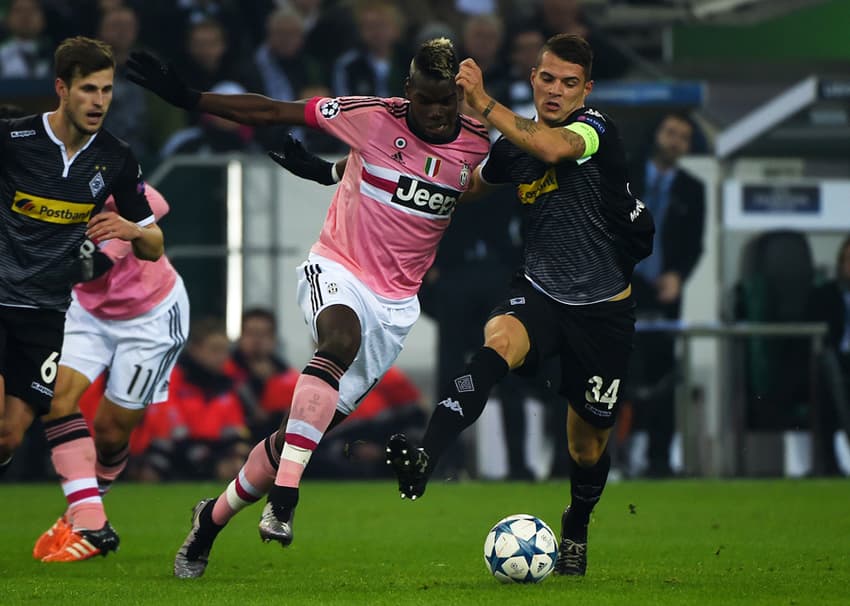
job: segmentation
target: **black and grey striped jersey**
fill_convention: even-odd
[[[87,223],[92,216],[101,210],[109,194],[114,195],[119,213],[127,219],[143,226],[155,221],[145,196],[140,167],[129,146],[104,130],[100,131],[69,160],[64,145],[50,128],[46,114],[11,120],[0,120],[0,305],[65,310],[70,300],[70,285],[55,277],[63,267],[75,259],[84,240]]]
[[[510,183],[516,186],[524,217],[524,270],[527,277],[537,288],[559,302],[570,304],[588,304],[609,299],[628,287],[635,263],[650,253],[654,228],[650,214],[629,190],[624,149],[616,126],[608,116],[590,107],[582,107],[571,114],[563,126],[578,121],[591,126],[598,134],[599,146],[595,154],[579,160],[566,160],[556,165],[549,165],[525,152],[503,137],[494,144],[480,174],[488,183]]]

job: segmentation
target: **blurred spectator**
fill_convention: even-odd
[[[185,33],[186,46],[185,51],[186,55],[179,69],[181,75],[189,86],[198,90],[211,90],[217,83],[225,81],[237,82],[248,90],[259,90],[258,79],[252,65],[247,64],[231,53],[227,32],[220,22],[214,19],[208,18],[195,23],[191,23]]]
[[[502,50],[504,26],[501,18],[495,15],[487,14],[469,16],[464,24],[461,44],[462,50],[462,56],[474,59],[482,71],[484,80],[487,84],[487,90],[496,100],[505,101],[507,94],[508,79],[504,64]],[[483,121],[482,117],[465,105],[464,112]]]
[[[215,318],[207,318],[192,324],[186,348],[172,374],[169,401],[158,406],[175,407],[186,428],[186,443],[183,449],[181,477],[223,478],[232,476],[234,466],[238,472],[250,449],[248,442],[249,435],[240,401],[234,389],[233,380],[224,372],[230,351],[230,345],[223,322]],[[159,413],[168,414],[167,407]]]
[[[403,95],[403,86],[408,72],[411,56],[399,47],[402,31],[402,15],[394,3],[387,0],[363,0],[356,5],[355,15],[360,42],[359,47],[342,54],[334,65],[332,89],[334,95],[361,95],[386,97]]]
[[[290,8],[280,8],[269,15],[266,22],[266,36],[264,41],[255,52],[253,59],[262,83],[261,93],[275,99],[289,101],[316,96],[328,96],[331,91],[322,84],[321,70],[318,61],[304,52],[304,22],[299,13]],[[287,130],[287,126],[275,126],[261,129],[257,136],[266,149],[273,149],[279,146]],[[306,137],[301,128],[292,128],[293,135],[302,140]]]
[[[637,318],[643,320],[676,320],[680,319],[683,287],[702,256],[705,218],[705,185],[679,166],[679,159],[690,151],[694,128],[688,117],[682,114],[671,113],[663,117],[655,131],[649,156],[638,159],[629,172],[632,190],[646,205],[655,220],[656,231],[652,254],[636,266],[632,280],[633,295],[637,306]],[[649,432],[649,475],[662,477],[670,475],[669,454],[674,425],[675,343],[672,334],[659,332],[638,332],[635,338],[635,353],[632,357],[635,428]]]
[[[581,8],[581,0],[541,0],[538,12],[535,20],[541,27],[546,38],[561,33],[576,34],[586,39],[593,50],[592,78],[596,80],[613,79],[623,77],[628,71],[631,66],[631,61],[600,32],[588,21]]]
[[[11,0],[5,22],[6,34],[0,48],[0,78],[51,78],[53,71],[53,44],[45,33],[45,15],[39,0]]]
[[[509,61],[510,61],[509,78],[506,97],[504,101],[513,111],[525,117],[533,118],[535,114],[533,99],[533,93],[530,81],[532,70],[536,67],[538,54],[545,41],[543,33],[535,26],[527,24],[514,29],[511,35]]]
[[[277,321],[273,312],[263,308],[252,308],[243,312],[240,337],[225,368],[228,375],[234,379],[253,441],[258,441],[277,430],[288,412],[299,373],[288,365],[278,354]]]
[[[129,53],[135,46],[138,38],[138,19],[134,10],[128,7],[118,7],[105,12],[100,21],[97,37],[111,46],[115,57],[116,65],[111,111],[107,115],[104,125],[116,136],[128,143],[141,158],[146,158],[151,152],[151,124],[148,114],[148,96],[144,89],[129,82],[126,78],[125,64]]]
[[[257,152],[262,150],[254,140],[254,129],[236,122],[210,114],[202,114],[198,124],[176,132],[166,141],[160,153],[162,159],[177,154],[211,154],[233,152]],[[224,81],[211,88],[211,92],[225,94],[239,94],[247,92],[239,83]]]
[[[811,294],[809,306],[811,320],[827,323],[828,330],[825,341],[826,349],[824,353],[824,379],[820,385],[819,393],[824,395],[819,411],[820,428],[814,428],[819,431],[825,474],[832,475],[838,473],[839,469],[833,445],[833,434],[841,425],[850,432],[850,236],[840,246],[837,258],[835,278],[816,288]]]
[[[318,60],[323,73],[330,73],[335,61],[343,53],[357,44],[357,31],[352,25],[354,21],[348,2],[322,2],[322,0],[275,0],[280,8],[293,8],[301,17],[304,31],[304,53]],[[330,79],[323,84],[330,86]]]
[[[388,476],[385,448],[386,442],[390,435],[401,432],[414,437],[421,436],[427,420],[427,413],[419,391],[409,378],[398,367],[392,366],[346,421],[327,434],[313,455],[308,473],[313,477],[358,478],[375,478]]]

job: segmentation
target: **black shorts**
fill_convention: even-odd
[[[39,417],[49,411],[63,341],[65,313],[60,311],[0,306],[0,373],[4,377],[6,394],[18,397],[28,404]]]
[[[618,409],[617,400],[623,381],[627,375],[629,358],[633,347],[635,317],[634,312],[635,305],[631,297],[618,301],[609,301],[587,305],[568,305],[557,302],[536,289],[523,277],[517,277],[513,281],[509,295],[489,316],[511,314],[523,323],[529,336],[531,347],[524,363],[516,372],[522,375],[534,375],[548,358],[559,356],[561,369],[561,392],[578,415],[593,426],[602,429],[613,426]]]

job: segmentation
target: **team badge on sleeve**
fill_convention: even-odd
[[[330,99],[320,105],[320,112],[322,116],[326,119],[331,119],[335,117],[339,114],[340,110],[340,105],[338,99]]]

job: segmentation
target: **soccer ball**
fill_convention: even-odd
[[[484,546],[484,560],[490,572],[502,582],[531,583],[540,582],[552,572],[558,555],[558,545],[555,535],[547,524],[535,516],[524,514],[516,514],[507,517],[496,523],[487,535]]]

